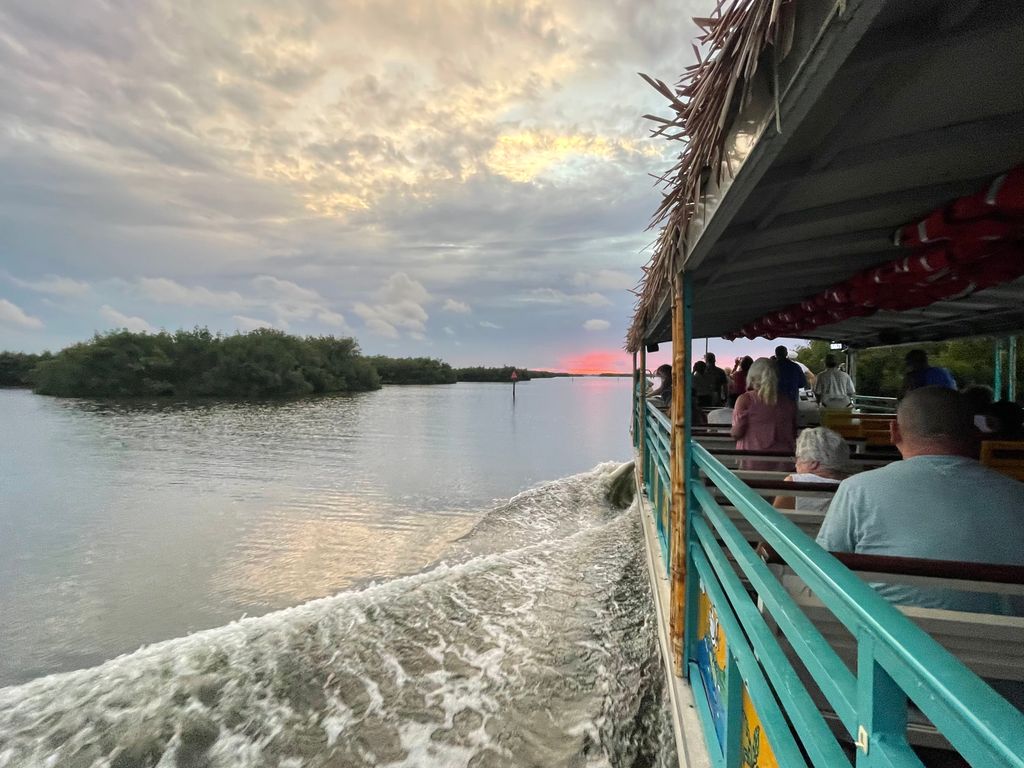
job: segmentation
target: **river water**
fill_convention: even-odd
[[[7,437],[0,448],[0,687],[0,766],[160,766],[666,766],[673,758],[636,512],[612,509],[603,496],[614,463],[628,458],[629,379],[577,378],[520,383],[514,405],[509,387],[495,384],[386,388],[380,392],[282,403],[116,404],[42,398],[23,391],[0,391],[0,418]]]

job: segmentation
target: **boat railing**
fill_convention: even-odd
[[[683,658],[714,766],[850,766],[843,744],[857,748],[856,766],[923,766],[907,739],[908,712],[923,716],[971,765],[1024,767],[1024,716],[938,643],[743,482],[694,440],[687,446],[686,485],[686,563]],[[856,662],[848,666],[754,548],[715,496],[723,496],[856,641]],[[643,480],[654,510],[665,563],[670,563],[669,420],[649,402],[645,405]]]

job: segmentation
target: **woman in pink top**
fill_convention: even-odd
[[[795,448],[797,428],[797,404],[785,396],[780,397],[778,391],[778,377],[774,362],[766,358],[758,358],[752,365],[747,373],[748,390],[737,399],[733,414],[731,435],[736,439],[736,448],[740,450],[761,451],[783,451],[792,454]],[[751,469],[774,469],[777,462],[747,460],[741,463],[741,467]]]

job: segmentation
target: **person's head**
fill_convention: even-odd
[[[803,473],[820,474],[824,476],[846,473],[850,455],[849,445],[841,435],[830,429],[823,427],[803,429],[797,440],[795,454],[797,472]]]
[[[775,357],[780,360],[786,359],[788,356],[788,350],[784,345],[780,345],[775,348]]]
[[[694,363],[694,373],[701,375],[705,374],[708,368],[708,364],[701,360]]]
[[[990,412],[996,421],[996,435],[1003,439],[1018,439],[1024,422],[1024,409],[1016,403],[1011,401],[998,401],[991,405]]]
[[[837,360],[835,356],[831,354],[825,356],[824,361],[826,368],[835,368],[837,364]]]
[[[656,369],[655,374],[657,376],[665,383],[670,383],[672,376],[672,369],[670,364],[663,364]]]
[[[927,353],[921,349],[914,349],[907,353],[905,357],[906,368],[911,371],[917,371],[922,370],[928,367],[928,360]]]
[[[974,432],[973,416],[963,396],[956,391],[934,386],[927,386],[912,390],[902,399],[897,408],[897,416],[890,428],[893,442],[905,459],[920,455],[971,455]]]
[[[759,358],[753,362],[747,373],[747,388],[754,390],[763,401],[771,405],[778,401],[778,375],[776,365],[770,358]]]
[[[992,388],[985,385],[971,385],[964,388],[961,393],[971,413],[976,415],[986,413],[991,405],[993,400],[993,392]]]
[[[716,367],[716,357],[714,353],[709,352],[705,354],[705,360],[708,368],[712,369]]]
[[[744,356],[740,364],[740,369],[744,371],[744,372],[748,372],[754,361],[750,356]]]

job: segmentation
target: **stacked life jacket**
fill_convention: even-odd
[[[782,311],[769,313],[726,337],[732,339],[795,335],[820,326],[840,322],[849,318],[869,315],[879,310],[902,311],[925,307],[938,301],[964,298],[977,291],[1012,281],[1024,275],[1024,165],[1001,175],[976,194],[959,198],[917,222],[903,226],[894,234],[894,245],[911,250],[908,255],[862,271],[845,281]]]

